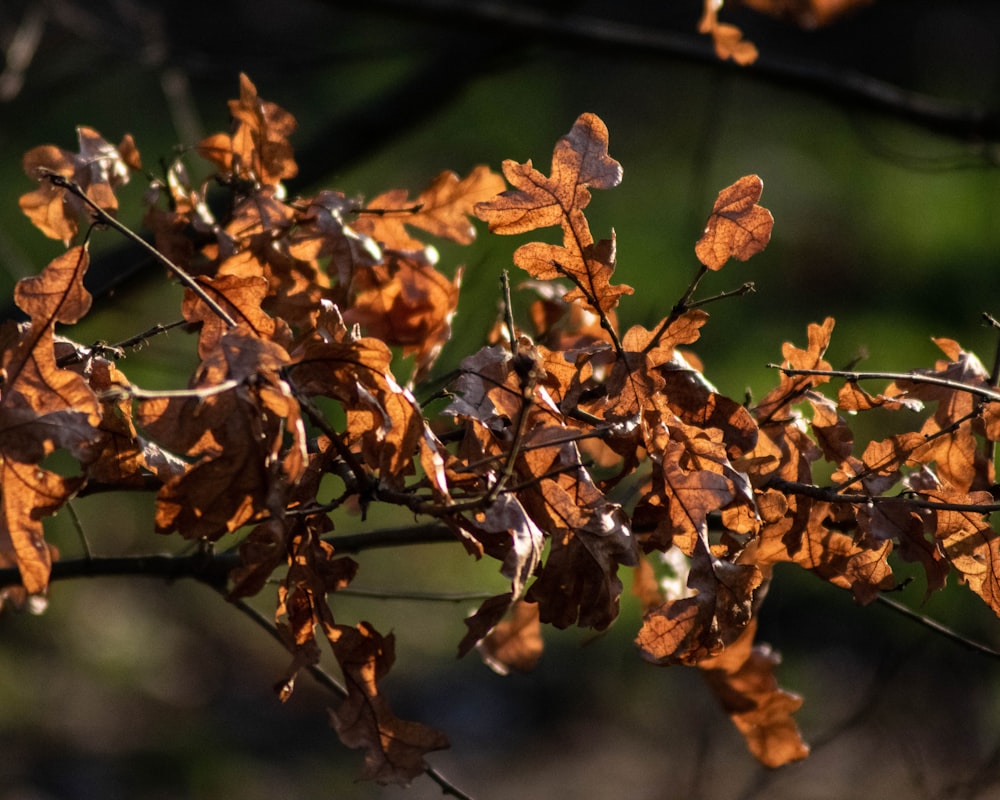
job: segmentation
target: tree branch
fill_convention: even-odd
[[[157,578],[172,581],[183,578],[193,578],[215,588],[226,587],[230,571],[241,564],[240,556],[235,550],[221,553],[203,552],[187,555],[153,554],[78,558],[54,561],[49,582],[73,579],[124,576]],[[383,528],[366,532],[326,537],[327,541],[341,554],[357,553],[367,550],[410,545],[457,542],[455,535],[444,523],[433,522],[424,524]],[[21,577],[17,568],[0,568],[0,587],[21,585]]]
[[[561,13],[558,3],[552,11],[535,5],[484,0],[368,0],[367,9],[380,9],[424,20],[433,19],[449,25],[489,24],[492,30],[504,29],[519,37],[540,37],[572,47],[598,48],[635,55],[652,54],[710,65],[719,70],[729,70],[749,79],[763,81],[785,88],[796,88],[827,97],[845,105],[861,106],[933,131],[969,141],[1000,139],[1000,114],[977,106],[967,105],[908,90],[859,72],[832,65],[773,55],[765,52],[750,67],[740,67],[719,60],[706,37],[626,23],[584,14]],[[692,19],[691,30],[695,28],[696,20]]]

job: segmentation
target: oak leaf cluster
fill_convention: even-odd
[[[938,340],[943,356],[933,367],[902,374],[873,395],[860,385],[872,376],[834,371],[825,358],[835,321],[809,325],[805,348],[785,342],[776,386],[757,401],[728,399],[708,381],[691,349],[710,317],[695,294],[700,279],[763,251],[774,226],[757,175],[744,176],[720,192],[693,251],[700,267],[688,293],[654,325],[619,327],[619,309],[633,289],[616,281],[616,236],[595,237],[585,213],[594,190],[610,190],[623,179],[602,120],[584,113],[556,144],[547,174],[528,162],[504,161],[503,177],[482,166],[463,177],[445,171],[414,197],[394,189],[365,202],[330,189],[290,199],[282,182],[298,174],[290,138],[296,121],[242,76],[229,132],[211,135],[194,148],[212,174],[196,183],[182,159],[150,177],[130,136],[117,146],[81,127],[79,154],[44,145],[25,155],[25,170],[39,184],[20,204],[41,232],[68,245],[39,275],[19,282],[14,299],[29,321],[0,326],[0,567],[17,567],[20,583],[0,588],[0,601],[15,607],[44,598],[57,552],[46,540],[42,521],[83,491],[154,488],[156,533],[239,548],[226,588],[231,600],[274,591],[274,624],[291,657],[276,691],[287,699],[300,672],[319,663],[325,646],[341,668],[347,695],[329,718],[345,745],[365,749],[365,776],[386,783],[407,783],[427,769],[425,754],[448,745],[444,733],[394,715],[380,686],[395,659],[394,641],[364,621],[339,619],[336,595],[354,580],[359,563],[340,551],[332,513],[342,506],[392,505],[445,527],[472,556],[493,559],[509,585],[468,617],[458,653],[477,651],[494,670],[530,669],[543,654],[542,625],[607,629],[619,615],[626,574],[644,610],[634,643],[652,664],[696,666],[761,763],[777,767],[809,753],[792,716],[803,701],[776,683],[777,652],[755,640],[757,621],[776,563],[793,563],[867,603],[897,585],[890,554],[922,567],[930,593],[954,575],[1000,614],[1000,539],[989,523],[995,485],[992,448],[1000,438],[1000,401],[995,378],[955,341]],[[123,348],[77,344],[65,336],[91,307],[84,281],[93,224],[116,219],[116,189],[136,176],[150,180],[144,219],[158,255],[186,287],[179,313],[197,339],[198,364],[184,384],[169,391],[146,391],[129,380],[119,363]],[[470,243],[476,217],[494,234],[531,234],[512,254],[534,299],[522,325],[506,304],[489,343],[466,355],[430,412],[416,395],[433,371],[460,299],[461,269],[442,270],[431,239]],[[850,420],[874,409],[899,415],[902,434],[856,443]],[[79,465],[71,477],[41,466],[58,449]],[[818,486],[812,468],[823,461],[832,482]]]

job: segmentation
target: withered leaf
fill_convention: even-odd
[[[758,204],[763,188],[763,181],[756,175],[747,175],[721,191],[717,198],[703,234],[695,246],[695,252],[701,263],[712,270],[720,270],[731,257],[744,261],[763,250],[769,242],[774,221],[770,211]]]
[[[21,196],[19,202],[21,209],[37,228],[48,237],[60,240],[68,245],[78,231],[80,218],[90,217],[83,201],[45,179],[46,174],[54,173],[74,181],[98,207],[112,214],[116,213],[118,205],[114,190],[128,182],[131,167],[138,163],[138,152],[131,137],[127,137],[119,148],[104,140],[97,131],[85,126],[77,127],[79,153],[75,154],[49,144],[36,147],[26,153],[22,162],[27,176],[42,182],[38,188]]]
[[[737,728],[744,737],[751,752],[765,767],[776,768],[806,757],[809,751],[791,715],[802,706],[802,697],[780,689],[774,676],[774,669],[780,662],[780,656],[767,645],[753,645],[757,622],[753,619],[738,639],[716,657],[704,660],[698,664],[704,678]]]
[[[394,662],[394,638],[391,634],[383,637],[366,622],[360,622],[357,627],[337,626],[330,637],[334,652],[342,669],[348,693],[346,698],[337,709],[330,711],[331,722],[343,743],[349,747],[366,749],[364,777],[382,784],[407,785],[426,770],[425,754],[450,746],[445,735],[418,722],[400,720],[394,715],[380,689],[379,683]]]
[[[475,167],[464,179],[450,171],[442,172],[412,201],[405,190],[394,190],[378,196],[365,205],[365,210],[378,213],[362,213],[352,227],[358,232],[369,236],[384,248],[399,251],[422,251],[426,244],[406,233],[406,225],[414,226],[431,234],[463,244],[470,244],[475,239],[475,231],[468,218],[472,213],[476,204],[487,200],[505,189],[503,178],[483,165]]]
[[[22,463],[4,456],[0,461],[0,485],[2,489],[2,512],[0,516],[0,566],[17,566],[23,586],[28,595],[44,594],[48,585],[54,550],[44,539],[42,517],[53,514],[73,496],[83,484],[83,477],[65,478],[33,464]]]
[[[935,509],[933,529],[935,538],[951,566],[958,572],[962,580],[1000,617],[1000,537],[980,512],[945,509]],[[986,505],[994,502],[992,495],[986,492],[965,493],[944,488],[929,490],[920,493],[926,498],[937,502],[970,505]]]
[[[512,607],[509,618],[498,623],[476,645],[484,663],[500,675],[507,675],[511,669],[526,672],[534,669],[542,655],[543,649],[543,642],[537,604],[519,600]]]
[[[283,179],[295,177],[298,170],[288,138],[298,125],[293,116],[276,104],[259,98],[256,87],[245,74],[240,74],[240,97],[230,101],[229,106],[233,122],[233,132],[229,134],[213,134],[198,144],[199,153],[214,163],[224,172],[238,178],[276,187]]]
[[[569,278],[576,286],[566,297],[567,301],[580,300],[599,312],[606,312],[617,306],[619,295],[632,293],[631,287],[609,284],[615,265],[615,237],[595,243],[583,212],[590,200],[589,188],[611,188],[621,182],[622,166],[608,154],[608,129],[596,115],[588,113],[580,116],[569,133],[558,141],[553,154],[550,177],[546,177],[532,167],[531,161],[521,164],[508,160],[503,163],[504,175],[515,188],[504,192],[491,201],[476,203],[475,214],[488,223],[491,233],[516,234],[559,224],[563,231],[563,246],[535,243],[520,246],[514,256],[515,263],[537,279],[548,279],[558,276]]]
[[[748,564],[735,564],[712,556],[705,535],[697,538],[687,582],[691,596],[669,599],[661,606],[646,612],[636,642],[644,659],[660,665],[679,664],[693,665],[718,654],[729,644],[739,637],[752,618],[755,590],[762,585],[763,575],[758,567]]]
[[[89,250],[86,244],[72,248],[49,263],[39,275],[20,279],[15,288],[14,299],[18,306],[29,315],[36,324],[71,324],[80,320],[90,309],[92,298],[83,285],[83,277],[89,265]]]
[[[782,373],[779,385],[770,391],[753,409],[755,417],[763,424],[785,414],[789,406],[802,398],[806,391],[813,387],[830,380],[827,376],[790,376]],[[822,324],[810,323],[808,327],[808,345],[806,349],[802,349],[789,342],[782,344],[783,366],[795,369],[822,370],[831,370],[831,364],[822,358],[830,342],[835,322],[832,317],[827,317]]]

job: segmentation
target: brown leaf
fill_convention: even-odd
[[[731,257],[745,261],[765,248],[769,241],[774,222],[770,211],[757,204],[763,189],[763,182],[756,174],[743,177],[720,192],[715,203],[704,232],[694,248],[700,262],[712,270],[720,270]]]
[[[479,652],[485,664],[501,675],[507,675],[511,670],[532,671],[543,653],[543,643],[537,605],[521,600],[512,603],[510,592],[486,600],[474,615],[464,621],[470,630],[459,645],[459,657],[464,656],[474,645]]]
[[[36,325],[71,324],[78,322],[89,311],[92,300],[90,293],[83,286],[83,277],[89,265],[89,248],[85,245],[72,248],[49,263],[39,275],[21,279],[15,287],[14,298],[18,306],[30,316]]]
[[[738,0],[741,4],[758,11],[795,24],[805,29],[810,30],[830,24],[874,1],[872,0]]]
[[[83,483],[83,478],[65,478],[32,464],[22,463],[8,457],[0,458],[0,485],[2,489],[2,512],[0,516],[0,566],[16,566],[20,572],[22,584],[28,595],[44,594],[48,586],[54,550],[44,539],[42,517],[53,514],[79,490]]]
[[[96,205],[111,214],[116,213],[118,204],[113,190],[128,182],[130,165],[138,160],[138,154],[129,136],[123,143],[128,162],[119,150],[105,140],[93,129],[82,126],[77,128],[80,152],[75,154],[52,145],[43,145],[26,152],[22,165],[28,176],[42,182],[38,188],[22,196],[19,201],[21,209],[46,236],[63,241],[67,245],[76,235],[81,217],[89,219],[89,211],[83,201],[45,179],[47,174],[54,173],[74,181]]]
[[[364,748],[366,752],[363,777],[384,784],[407,785],[428,768],[424,756],[430,752],[447,748],[449,744],[445,735],[418,722],[400,720],[392,712],[378,684],[394,662],[394,639],[392,635],[382,637],[367,622],[361,622],[357,627],[337,626],[330,636],[334,652],[342,668],[348,695],[337,709],[330,711],[331,722],[343,743],[351,748]]]
[[[644,614],[642,626],[635,640],[643,658],[659,665],[679,664],[694,665],[721,652],[723,648],[738,638],[751,619],[754,602],[754,592],[762,585],[763,575],[755,565],[737,564],[713,557],[709,549],[706,536],[699,536],[696,543],[687,582],[692,595],[668,600],[663,605]]]
[[[773,670],[780,662],[780,656],[767,645],[752,646],[757,622],[753,620],[739,638],[717,656],[698,663],[704,678],[737,728],[743,735],[751,752],[765,766],[775,768],[806,757],[810,751],[791,716],[802,704],[802,698],[779,688]]]
[[[288,138],[298,125],[293,116],[276,104],[259,98],[256,87],[245,74],[240,74],[240,98],[228,102],[233,121],[233,132],[229,134],[213,134],[198,144],[198,152],[218,166],[223,171],[237,178],[276,187],[283,179],[295,177],[298,170]]]
[[[888,559],[893,547],[891,540],[857,541],[854,537],[836,530],[831,523],[836,512],[828,503],[814,502],[800,496],[787,497],[787,505],[783,517],[764,525],[755,544],[756,550],[754,563],[763,568],[769,565],[786,561],[796,563],[835,585],[850,590],[858,603],[867,604],[873,601],[880,592],[890,590],[896,585]]]
[[[951,566],[960,574],[961,579],[1000,617],[1000,538],[980,512],[941,509],[934,511],[934,519],[931,526],[935,538]],[[920,492],[926,499],[944,503],[976,505],[992,504],[995,499],[987,492],[966,493],[942,488]]]
[[[754,415],[761,424],[788,414],[788,406],[800,400],[808,390],[815,386],[830,380],[827,376],[788,376],[782,372],[779,386],[771,390],[753,409]],[[782,350],[784,360],[782,366],[795,369],[830,370],[832,366],[822,358],[830,342],[835,322],[832,317],[827,317],[821,325],[812,322],[808,327],[808,347],[803,350],[789,342],[783,343]]]
[[[360,271],[355,277],[356,294],[350,307],[344,310],[344,322],[349,325],[359,324],[367,335],[380,339],[392,346],[402,346],[404,356],[416,355],[413,383],[422,380],[433,365],[442,348],[451,337],[451,321],[457,309],[462,271],[451,281],[431,266],[399,255],[387,257],[388,276],[382,277],[381,270]]]
[[[515,263],[537,279],[547,280],[558,276],[570,278],[576,287],[565,296],[568,301],[581,300],[597,311],[605,313],[616,306],[620,295],[632,293],[631,287],[609,285],[615,265],[615,237],[595,243],[583,212],[590,200],[589,188],[610,188],[620,183],[622,172],[620,164],[608,155],[608,132],[603,122],[595,114],[583,114],[577,120],[570,132],[558,141],[554,151],[550,177],[546,177],[533,168],[530,160],[522,165],[508,159],[503,165],[504,175],[515,188],[502,193],[491,201],[476,203],[475,214],[488,223],[491,233],[516,234],[559,224],[563,230],[563,246],[535,243],[520,246],[514,256]]]
[[[402,251],[421,251],[426,245],[406,232],[407,225],[419,228],[433,235],[464,244],[470,244],[475,239],[475,231],[468,218],[473,212],[476,204],[488,200],[506,188],[502,177],[480,164],[464,180],[452,171],[442,172],[422,191],[416,200],[409,200],[406,190],[397,190],[381,194],[365,205],[365,211],[383,212],[360,214],[353,226],[358,232],[369,236],[386,249]]]

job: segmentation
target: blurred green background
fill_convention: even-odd
[[[997,117],[1000,112],[1000,7],[994,2],[879,0],[832,26],[810,32],[735,7],[722,13],[759,45],[762,62],[745,70],[717,62],[694,30],[702,6],[697,0],[500,3],[383,0],[356,4],[299,0],[161,4],[147,0],[4,0],[0,8],[0,186],[0,308],[19,277],[36,273],[62,249],[30,227],[16,201],[31,185],[19,168],[23,152],[45,142],[75,150],[74,125],[89,124],[113,142],[131,131],[149,167],[208,133],[225,129],[240,70],[298,119],[296,194],[328,187],[369,197],[396,186],[416,192],[439,171],[531,158],[546,173],[554,143],[583,111],[597,112],[610,127],[610,153],[625,166],[622,186],[595,194],[588,215],[596,237],[618,233],[618,280],[637,288],[618,308],[621,325],[657,323],[684,292],[696,268],[693,249],[717,192],[745,173],[759,173],[777,225],[767,251],[705,280],[704,296],[755,281],[758,293],[717,304],[696,348],[709,378],[728,396],[762,395],[777,379],[766,367],[787,339],[803,345],[807,323],[837,317],[829,359],[835,366],[867,353],[863,368],[902,370],[934,363],[933,335],[955,338],[991,364],[998,337],[979,322],[983,310],[1000,316]],[[416,603],[344,597],[333,610],[340,621],[368,620],[397,637],[397,663],[385,687],[398,714],[444,728],[454,746],[430,760],[474,798],[689,798],[1000,797],[1000,667],[878,607],[858,609],[845,594],[791,568],[779,571],[762,613],[760,637],[784,654],[778,680],[807,699],[797,718],[815,753],[805,762],[771,773],[757,766],[694,672],[641,664],[631,644],[640,614],[630,595],[609,634],[547,631],[547,652],[536,673],[499,678],[472,657],[453,658],[473,603]],[[269,688],[286,667],[285,653],[249,621],[202,586],[120,578],[56,584],[46,614],[0,616],[0,800],[147,798],[395,798],[404,790],[356,782],[361,755],[343,748],[325,722],[329,698],[303,678],[287,706],[280,706]],[[108,232],[94,242],[95,309],[70,335],[82,342],[121,339],[176,317],[178,289]],[[362,555],[357,587],[395,591],[501,591],[496,564],[472,562],[458,546],[435,545]],[[440,371],[479,347],[498,307],[497,279],[518,242],[482,233],[471,248],[440,246],[444,271],[466,264],[462,301]],[[73,504],[92,546],[100,554],[169,550],[178,544],[153,537],[148,500],[100,496]],[[835,88],[858,76],[995,115],[977,130],[941,131]],[[122,368],[139,386],[183,386],[194,363],[191,337],[175,331],[128,358]],[[1000,645],[998,620],[959,586],[920,609],[995,647]],[[48,536],[70,557],[81,552],[76,532],[65,512],[47,523]],[[337,519],[341,533],[401,522],[398,516]],[[124,190],[122,220],[138,226],[142,186]],[[440,797],[440,788],[421,778],[405,797]],[[924,591],[919,577],[898,599],[919,606]]]

